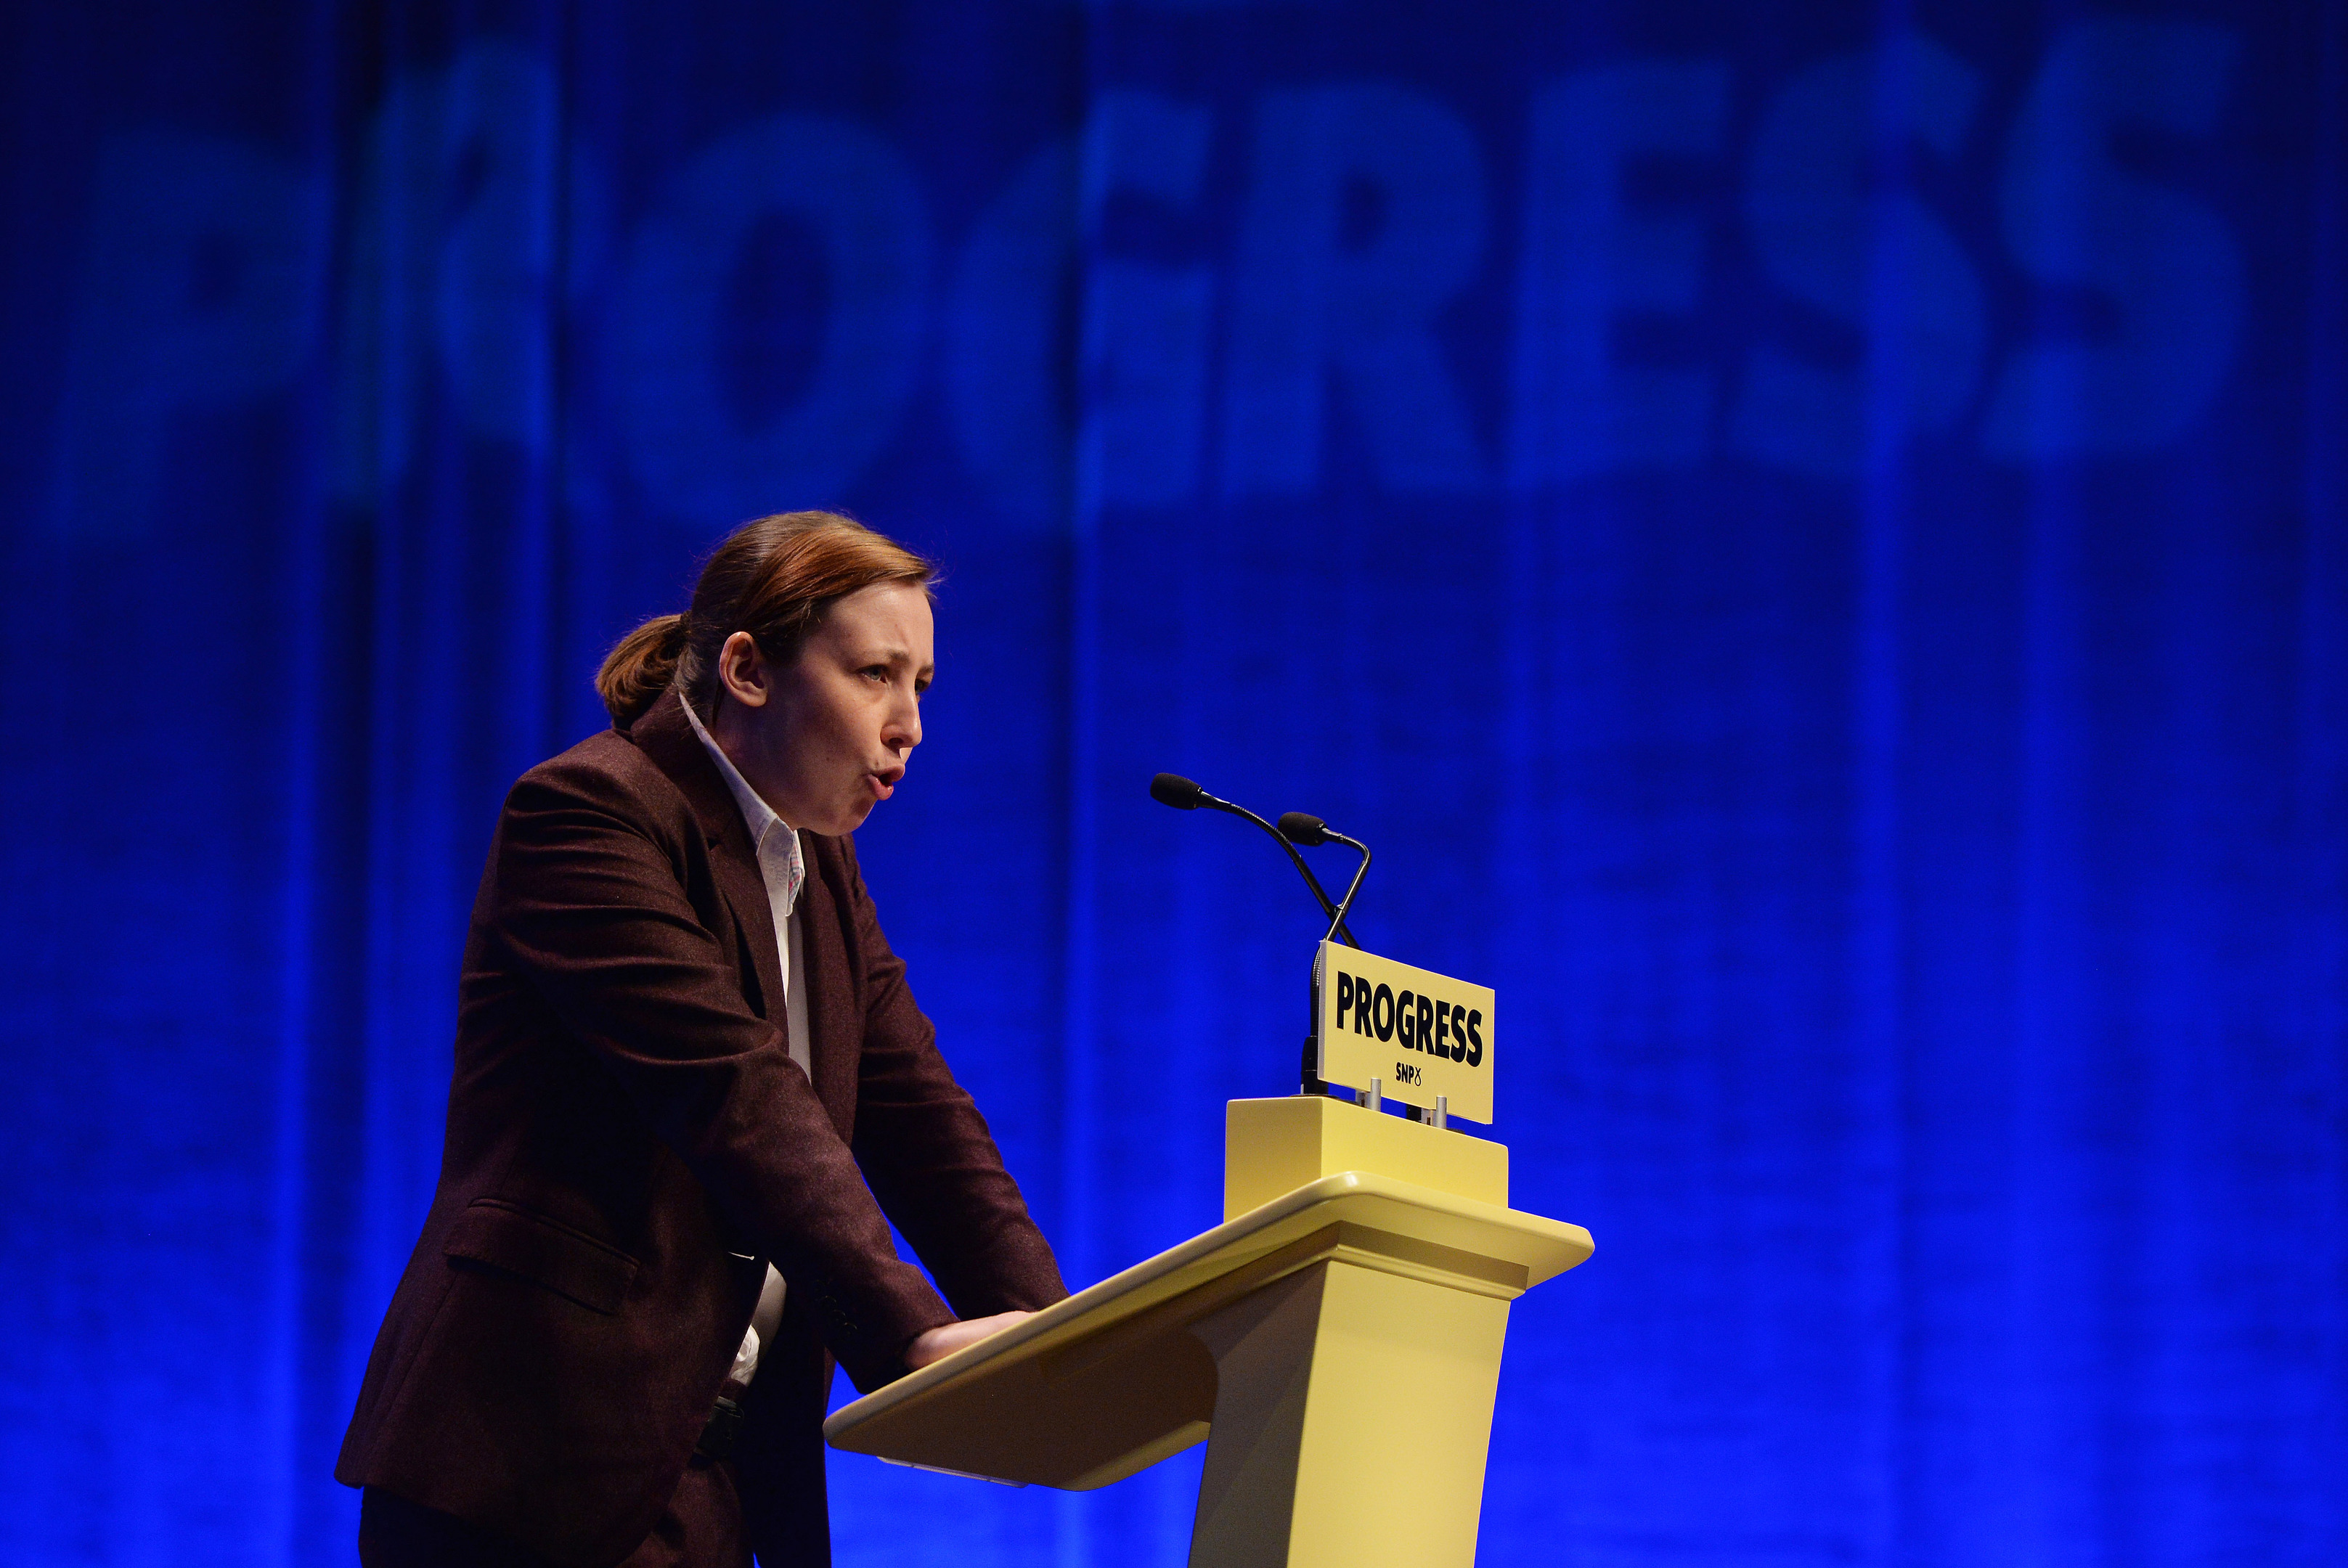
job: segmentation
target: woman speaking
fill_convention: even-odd
[[[834,1358],[868,1391],[1066,1295],[1055,1262],[970,1097],[954,1081],[880,929],[849,835],[899,784],[921,737],[920,698],[933,671],[929,564],[847,518],[811,511],[762,518],[735,532],[706,563],[687,613],[648,621],[614,650],[597,680],[614,726],[527,773],[505,801],[466,942],[443,1166],[435,1199],[373,1350],[336,1475],[364,1489],[359,1553],[365,1564],[747,1565],[829,1563],[820,1428]],[[892,1250],[889,1220],[911,1241],[946,1299]]]

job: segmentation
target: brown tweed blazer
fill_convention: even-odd
[[[375,1345],[335,1474],[469,1520],[572,1568],[616,1563],[647,1535],[684,1470],[747,1324],[768,1259],[790,1283],[785,1317],[752,1389],[736,1468],[752,1538],[766,1563],[829,1561],[819,1428],[833,1357],[864,1390],[892,1379],[913,1337],[951,1318],[1047,1306],[1066,1288],[972,1100],[954,1081],[880,930],[849,838],[802,835],[809,874],[801,896],[813,1083],[788,1060],[773,918],[741,814],[671,692],[630,728],[602,733],[523,775],[506,800],[475,907],[464,962],[443,1167],[432,1207]],[[894,1220],[953,1307],[893,1251],[886,1220]]]

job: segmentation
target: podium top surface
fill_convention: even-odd
[[[1331,1256],[1509,1300],[1589,1257],[1593,1244],[1583,1228],[1363,1171],[1332,1173],[1285,1194],[834,1411],[824,1426],[826,1440],[841,1450],[993,1479],[1084,1490],[1120,1479],[1205,1437],[1216,1389],[1212,1359],[1187,1327],[1241,1295]]]

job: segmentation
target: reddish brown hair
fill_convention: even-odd
[[[706,723],[713,719],[722,692],[716,669],[718,652],[734,631],[747,631],[769,661],[788,665],[838,599],[880,583],[906,583],[929,590],[937,574],[932,562],[851,518],[827,511],[803,511],[759,518],[733,532],[706,560],[686,613],[655,617],[633,630],[613,648],[596,677],[596,690],[617,724],[626,725],[644,713],[672,683]]]

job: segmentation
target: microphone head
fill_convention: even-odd
[[[1324,820],[1303,812],[1291,812],[1281,815],[1276,825],[1282,835],[1299,845],[1313,846],[1327,843]]]
[[[1194,810],[1206,804],[1210,797],[1200,785],[1189,779],[1169,773],[1161,773],[1154,776],[1149,787],[1150,796],[1160,804],[1179,809]]]

